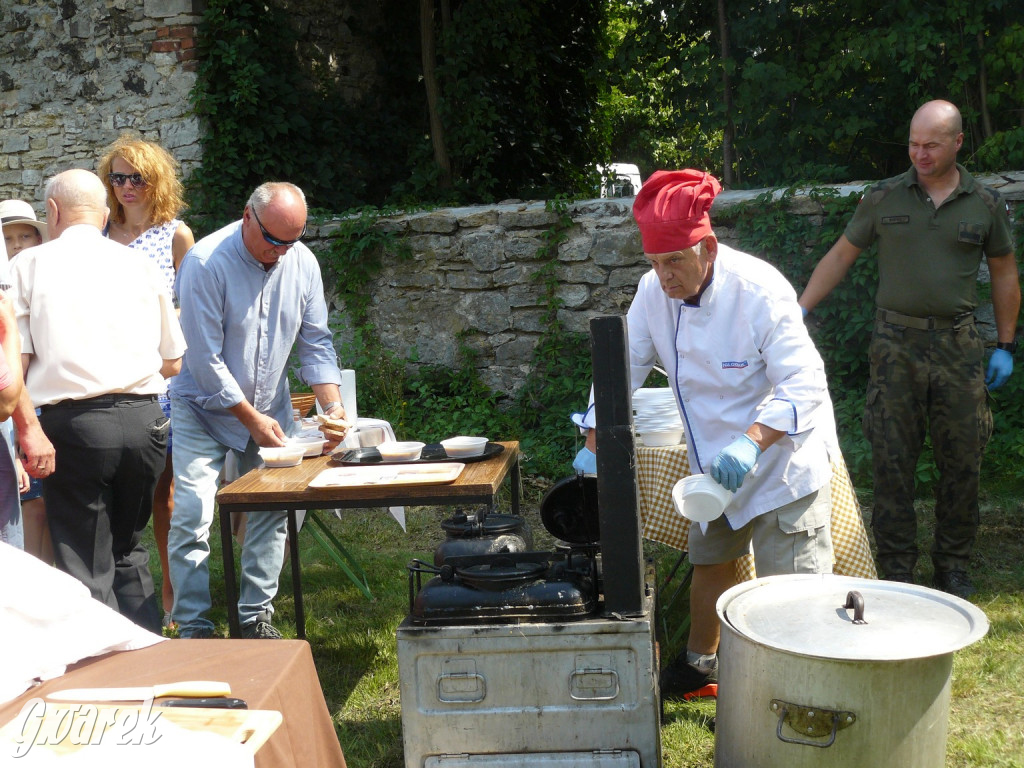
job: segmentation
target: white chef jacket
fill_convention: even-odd
[[[807,332],[793,287],[768,263],[719,243],[712,280],[694,304],[666,296],[653,269],[642,277],[627,316],[632,389],[640,388],[656,361],[664,366],[683,418],[692,472],[708,472],[716,455],[755,422],[786,433],[779,441],[765,450],[724,513],[735,530],[759,515],[817,491],[831,478],[830,455],[838,455],[838,443],[823,362]],[[593,427],[592,403],[584,422]]]

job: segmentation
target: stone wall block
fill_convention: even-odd
[[[539,254],[544,242],[539,233],[533,232],[521,232],[510,232],[505,242],[504,249],[506,255],[509,260],[517,262],[522,261],[535,261],[541,258]]]
[[[642,245],[638,231],[635,226],[621,230],[603,230],[595,234],[594,243],[590,254],[594,262],[600,266],[617,266],[623,264],[639,263],[644,261]]]
[[[532,277],[535,270],[528,266],[505,263],[492,275],[492,280],[495,287],[511,287],[526,283],[532,283]]]
[[[473,267],[482,272],[493,272],[499,269],[505,261],[505,254],[504,250],[505,244],[503,240],[475,234],[463,239],[463,253]]]
[[[451,298],[455,300],[454,311],[466,321],[466,326],[490,334],[507,331],[511,326],[511,312],[509,302],[503,292],[475,292],[471,294],[453,294]],[[448,309],[446,313],[452,310]]]
[[[558,221],[558,214],[553,211],[547,211],[542,203],[523,206],[521,210],[504,210],[499,212],[498,221],[499,225],[511,229],[548,229]]]
[[[520,284],[509,287],[506,295],[509,306],[514,308],[529,307],[539,307],[542,303],[542,291],[541,287],[533,284]]]
[[[484,206],[475,206],[460,208],[450,209],[449,213],[456,218],[458,225],[461,229],[466,229],[480,227],[489,227],[497,225],[498,221],[498,215],[497,211],[490,207]]]
[[[408,221],[409,227],[413,232],[448,234],[455,232],[459,226],[457,219],[446,212],[433,211],[410,216]]]
[[[446,287],[455,290],[477,291],[492,288],[494,284],[489,273],[482,275],[478,273],[460,269],[450,269],[446,271]]]
[[[607,279],[607,271],[592,264],[581,263],[583,264],[573,264],[560,267],[559,272],[560,281],[564,283],[576,283],[590,285],[602,285],[606,283]]]
[[[573,234],[564,242],[559,245],[558,252],[558,257],[560,261],[567,262],[577,262],[584,261],[590,258],[594,240],[593,235],[587,232],[578,231]]]
[[[556,292],[557,297],[562,301],[562,305],[567,308],[573,309],[581,307],[588,303],[590,296],[590,292],[586,286],[582,285],[563,285],[558,288]]]
[[[607,286],[612,289],[627,287],[634,291],[641,277],[651,269],[645,265],[637,267],[622,267],[611,270],[608,275]]]
[[[512,329],[518,332],[535,333],[540,334],[547,330],[546,320],[547,314],[547,309],[525,309],[516,311],[513,316]]]

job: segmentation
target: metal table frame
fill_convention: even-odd
[[[297,637],[305,639],[305,617],[302,599],[301,570],[296,510],[306,510],[311,523],[321,530],[311,529],[315,538],[327,549],[327,544],[321,534],[326,534],[341,556],[332,558],[365,595],[372,597],[362,569],[316,515],[314,510],[364,508],[398,506],[447,506],[463,504],[487,504],[493,508],[498,491],[506,478],[511,476],[511,514],[518,515],[520,511],[520,477],[518,441],[499,442],[506,450],[490,459],[467,464],[458,479],[452,483],[435,485],[376,486],[313,489],[306,487],[321,471],[332,466],[328,456],[304,460],[299,466],[273,469],[262,467],[253,470],[221,489],[217,495],[219,511],[225,586],[230,637],[241,637],[238,612],[238,591],[230,516],[234,512],[286,511],[290,551]]]

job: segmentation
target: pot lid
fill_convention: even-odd
[[[719,598],[716,609],[722,622],[753,642],[800,655],[843,660],[895,660],[925,658],[954,652],[982,638],[988,631],[989,623],[984,613],[973,604],[944,592],[911,584],[829,575],[783,575],[757,579],[732,587]],[[863,611],[857,610],[858,594],[862,600]]]
[[[540,504],[541,519],[546,530],[560,540],[575,544],[587,544],[599,541],[600,537],[599,515],[596,476],[579,474],[559,481],[546,493]]]

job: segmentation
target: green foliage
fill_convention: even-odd
[[[333,63],[334,51],[318,44],[317,31],[296,27],[296,16],[283,2],[255,3],[244,0],[208,0],[197,37],[198,69],[191,100],[203,130],[203,164],[190,176],[188,190],[194,225],[202,232],[238,216],[251,190],[264,181],[287,179],[301,185],[311,206],[338,212],[382,196],[402,171],[406,145],[417,132],[416,120],[410,119],[410,101],[395,97],[394,78],[379,72],[380,87],[359,98],[348,95]],[[369,46],[379,41],[381,58],[391,64],[418,60],[414,50],[410,55],[409,37],[416,35],[405,14],[396,14],[377,30],[369,23],[362,31]],[[317,0],[306,0],[302,8],[309,14],[338,14],[337,6]],[[407,94],[416,78],[405,75],[411,82],[398,90]]]
[[[842,282],[807,318],[808,328],[826,365],[842,451],[856,485],[871,486],[871,449],[863,435],[861,424],[869,370],[868,349],[873,325],[875,288],[878,280],[876,252],[874,246],[861,254]],[[738,241],[746,251],[760,255],[780,269],[799,293],[820,258],[840,236],[859,200],[859,192],[843,197],[831,190],[812,190],[809,197],[822,207],[821,227],[817,227],[810,216],[794,214],[789,209],[794,190],[788,190],[776,199],[768,192],[738,211],[735,223]],[[987,477],[1024,479],[1024,379],[1018,370],[1006,385],[992,393],[990,401],[996,428],[985,454],[984,471]],[[932,485],[939,475],[927,440],[917,467],[917,482],[923,489]],[[1019,258],[1024,242],[1024,206],[1019,206],[1014,217]]]
[[[627,132],[616,144],[637,150],[633,156],[646,168],[687,165],[721,171],[724,132],[729,124],[735,125],[734,171],[741,186],[775,186],[801,180],[840,182],[852,178],[883,179],[907,167],[906,132],[913,109],[930,98],[947,98],[960,106],[965,119],[965,160],[981,171],[1018,167],[1024,159],[1024,148],[1018,136],[1024,88],[1019,76],[1024,36],[1024,6],[1004,0],[938,2],[934,0],[897,0],[881,5],[863,0],[792,3],[678,3],[673,0],[653,0],[640,4],[623,1],[613,3],[617,50],[611,69],[611,83],[617,90],[615,105],[625,109],[616,125]],[[729,56],[722,57],[722,20],[728,33]],[[731,108],[728,112],[723,73],[730,77]],[[717,7],[725,8],[725,20],[718,19]]]

